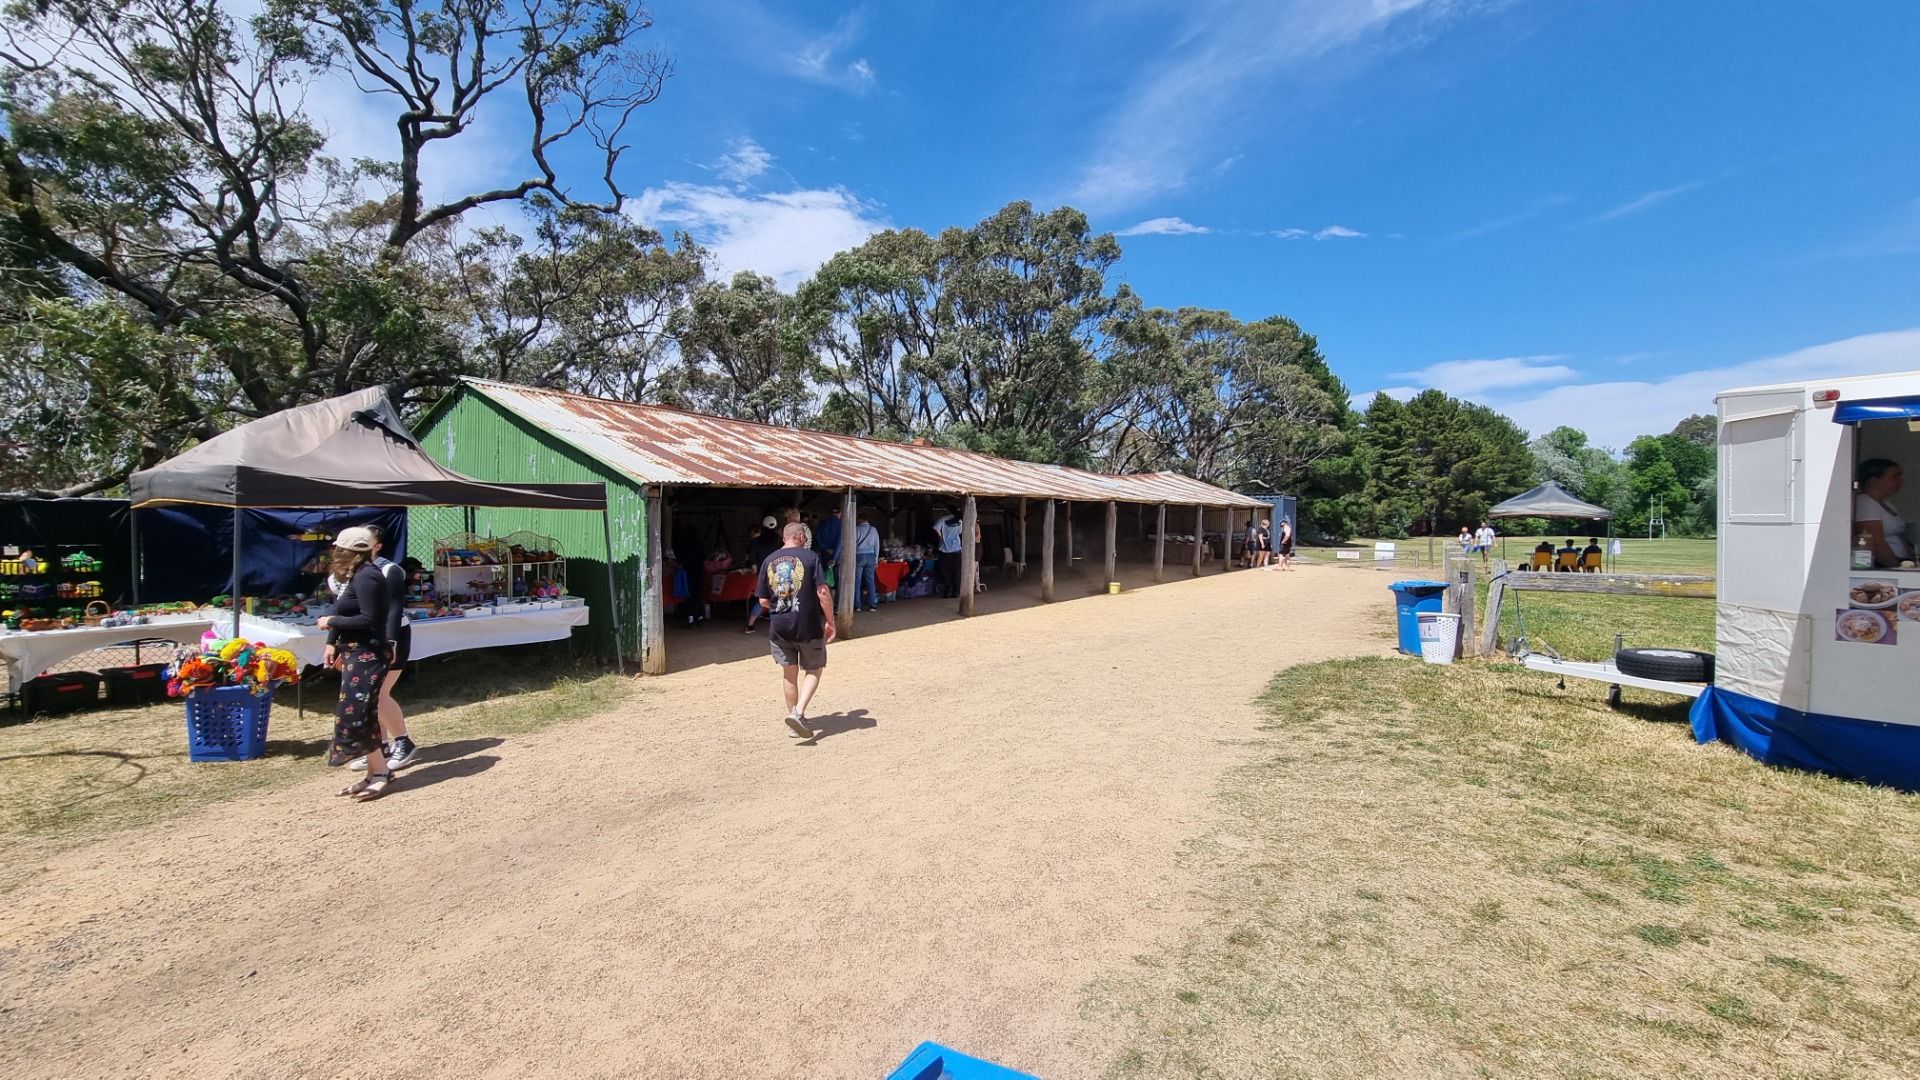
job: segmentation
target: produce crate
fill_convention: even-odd
[[[244,687],[219,687],[195,692],[186,698],[186,716],[190,760],[195,762],[252,760],[263,756],[272,699],[271,694],[255,695]]]
[[[105,681],[108,701],[115,706],[127,707],[151,704],[166,700],[167,662],[104,668],[100,673]]]
[[[20,691],[21,706],[29,714],[52,714],[69,712],[98,705],[100,698],[101,675],[90,672],[63,672],[42,675],[23,684]]]

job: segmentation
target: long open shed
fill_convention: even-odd
[[[742,555],[745,536],[730,527],[776,504],[840,509],[851,519],[857,505],[875,510],[888,524],[881,532],[920,540],[940,507],[949,506],[982,525],[985,549],[1038,567],[1042,600],[1054,599],[1056,554],[1068,569],[1089,555],[1103,558],[1107,581],[1123,552],[1156,563],[1156,580],[1165,574],[1169,534],[1197,538],[1172,550],[1198,575],[1207,535],[1223,537],[1215,560],[1227,566],[1237,528],[1270,504],[1174,473],[1113,475],[999,458],[976,452],[772,426],[658,406],[610,400],[486,380],[466,379],[416,425],[422,449],[451,469],[499,483],[604,483],[622,640],[638,646],[643,671],[666,671],[663,555],[676,538],[676,515],[700,547],[729,546]],[[568,516],[509,510],[476,510],[472,528],[499,536],[525,528],[555,537],[566,551],[599,549],[602,538]],[[837,617],[843,635],[854,633],[853,589],[842,589]],[[614,649],[613,628],[594,621],[594,646],[604,653]],[[583,580],[579,591],[601,611],[598,581]],[[971,590],[960,601],[961,614],[971,614]],[[1123,531],[1122,505],[1134,510]],[[415,529],[416,540],[425,541],[431,529]]]

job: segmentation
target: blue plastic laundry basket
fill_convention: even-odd
[[[186,698],[186,719],[191,761],[243,761],[263,757],[272,699],[271,694],[254,695],[247,688],[234,686],[195,691]]]

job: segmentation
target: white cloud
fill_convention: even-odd
[[[1473,0],[1371,0],[1367,3],[1312,0],[1206,0],[1185,6],[1186,19],[1162,32],[1170,45],[1162,59],[1124,93],[1121,105],[1101,125],[1095,146],[1070,197],[1075,204],[1097,213],[1121,210],[1186,186],[1192,173],[1221,160],[1223,136],[1238,118],[1248,117],[1274,100],[1271,84],[1288,75],[1314,79],[1333,66],[1324,61],[1333,51],[1365,44],[1375,56],[1403,44],[1419,45],[1438,22],[1480,5]],[[1154,19],[1164,20],[1166,8],[1148,7]]]
[[[783,289],[792,290],[833,254],[855,246],[874,233],[891,227],[877,209],[843,188],[750,194],[719,186],[673,183],[643,192],[631,205],[634,218],[663,231],[685,230],[712,252],[718,272],[726,276],[746,269],[773,277]]]
[[[1190,223],[1178,216],[1148,219],[1128,228],[1119,231],[1119,236],[1202,234],[1212,232],[1210,228]]]
[[[1565,196],[1555,196],[1549,198],[1537,200],[1528,208],[1481,224],[1454,234],[1446,238],[1452,242],[1470,239],[1500,231],[1532,219],[1570,200]]]
[[[864,34],[864,17],[857,11],[841,17],[831,30],[808,41],[791,55],[791,67],[795,74],[814,82],[855,91],[864,91],[875,84],[876,78],[870,62],[864,57],[845,58],[845,54]]]
[[[1454,396],[1477,397],[1489,391],[1563,381],[1576,377],[1579,373],[1575,368],[1558,363],[1565,358],[1556,354],[1485,359],[1464,359],[1439,362],[1419,370],[1395,373],[1392,378],[1405,380],[1421,388],[1436,388]]]
[[[1531,432],[1542,433],[1564,423],[1581,429],[1598,445],[1621,448],[1639,435],[1664,432],[1689,415],[1715,412],[1714,397],[1723,391],[1748,386],[1815,381],[1858,375],[1920,370],[1920,327],[1863,335],[1746,362],[1688,372],[1654,380],[1594,382],[1556,387],[1539,394],[1495,406]]]
[[[1490,405],[1535,435],[1565,424],[1586,432],[1594,444],[1619,450],[1640,435],[1666,432],[1687,415],[1714,413],[1716,396],[1726,390],[1749,386],[1807,382],[1920,369],[1920,327],[1857,336],[1759,359],[1644,380],[1574,381],[1583,371],[1558,356],[1515,357],[1496,360],[1451,361],[1392,377],[1411,383],[1353,396],[1353,407],[1363,410],[1378,392],[1403,400],[1429,386]]]
[[[1368,234],[1338,225],[1330,225],[1320,230],[1314,234],[1314,239],[1322,241],[1330,239],[1351,238],[1364,238]]]
[[[1299,228],[1285,228],[1271,231],[1270,235],[1283,239],[1301,239],[1312,235],[1308,230]]]
[[[730,151],[722,156],[714,165],[714,171],[721,179],[733,184],[742,184],[766,172],[774,160],[773,155],[762,147],[750,137],[743,137],[735,140]]]
[[[1650,191],[1626,203],[1609,210],[1588,220],[1588,225],[1614,220],[1642,212],[1662,202],[1697,189],[1705,184],[1706,180],[1698,180],[1668,188]]]

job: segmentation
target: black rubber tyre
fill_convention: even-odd
[[[1613,661],[1620,672],[1637,677],[1677,682],[1710,683],[1714,676],[1714,658],[1713,654],[1689,650],[1657,648],[1630,648],[1618,650]]]

